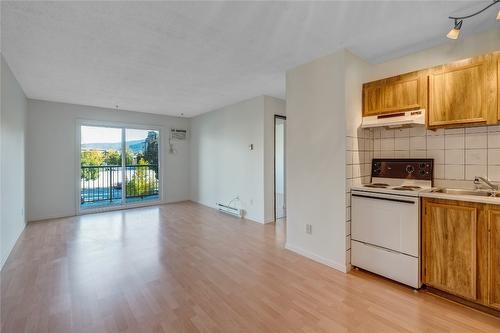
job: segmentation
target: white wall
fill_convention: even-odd
[[[273,170],[273,126],[275,113],[284,114],[284,102],[267,96],[260,96],[192,118],[191,123],[192,136],[191,141],[191,196],[192,200],[208,206],[214,207],[217,202],[227,203],[236,197],[240,199],[232,203],[246,211],[246,218],[262,223],[273,221],[273,183],[274,179]],[[249,149],[249,144],[253,144],[254,150]]]
[[[346,271],[346,214],[345,203],[346,183],[345,146],[346,142],[345,81],[345,65],[346,51],[341,51],[287,71],[286,83],[287,97],[286,163],[287,169],[286,179],[287,193],[287,248],[342,271]],[[306,223],[312,224],[312,234],[306,234]]]
[[[1,55],[1,80],[0,141],[0,155],[1,159],[0,172],[0,231],[1,235],[0,256],[0,268],[3,266],[15,243],[25,226],[25,141],[27,100],[22,90],[7,64]]]
[[[189,141],[176,143],[177,155],[168,154],[167,139],[171,127],[189,129],[189,119],[160,115],[100,108],[85,106],[34,100],[28,100],[27,133],[27,156],[28,168],[27,172],[28,190],[28,221],[75,215],[77,211],[76,197],[78,173],[76,164],[78,155],[76,131],[78,119],[154,126],[162,128],[163,180],[163,202],[175,202],[189,199]]]

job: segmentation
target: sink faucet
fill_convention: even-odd
[[[495,192],[499,190],[499,186],[492,183],[488,180],[483,177],[476,176],[473,182],[476,186],[477,189],[481,183],[482,182],[488,186],[491,190],[495,191]]]

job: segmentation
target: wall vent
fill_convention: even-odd
[[[187,130],[183,129],[171,129],[171,133],[170,135],[171,139],[176,140],[186,140],[187,136]]]

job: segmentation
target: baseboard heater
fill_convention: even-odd
[[[221,203],[217,203],[216,205],[218,210],[221,212],[235,216],[241,218],[243,217],[243,211],[240,209],[233,207],[228,206]]]

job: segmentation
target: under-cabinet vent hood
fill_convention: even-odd
[[[361,128],[385,127],[394,128],[403,127],[420,126],[425,125],[425,109],[421,109],[419,110],[415,110],[403,112],[399,112],[383,114],[379,115],[363,117]]]

